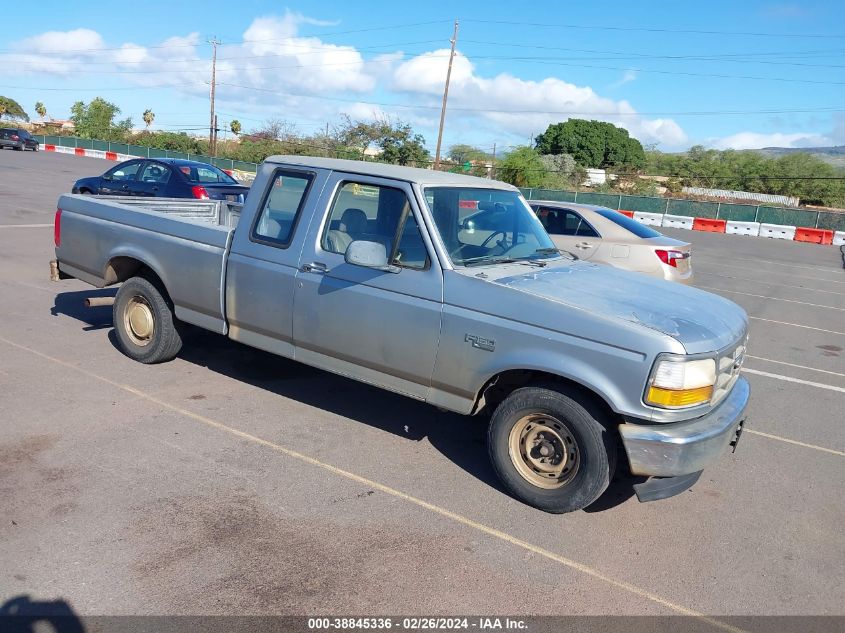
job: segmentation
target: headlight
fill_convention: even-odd
[[[711,399],[716,378],[716,364],[714,359],[686,360],[682,358],[664,358],[658,360],[652,373],[645,399],[647,404],[667,408],[684,408],[707,403]]]

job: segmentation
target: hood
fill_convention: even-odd
[[[738,305],[717,295],[677,283],[665,281],[640,274],[581,261],[569,263],[555,263],[543,268],[519,264],[493,266],[482,268],[489,282],[586,311],[635,323],[670,336],[682,344],[689,354],[713,352],[736,342],[747,332],[747,315]],[[469,274],[478,275],[479,268],[467,270]]]

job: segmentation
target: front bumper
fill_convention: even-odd
[[[626,423],[619,426],[620,435],[628,457],[631,473],[637,475],[660,477],[675,477],[700,471],[718,459],[736,439],[743,423],[750,394],[750,386],[746,379],[740,375],[731,391],[713,411],[696,419],[675,423],[645,425]]]

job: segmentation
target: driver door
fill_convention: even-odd
[[[140,159],[123,163],[106,172],[100,179],[100,184],[98,193],[102,195],[123,196],[127,196],[132,195],[132,186],[136,179],[137,174],[144,160]]]
[[[325,211],[310,224],[301,257],[294,298],[293,335],[297,360],[424,400],[430,385],[439,338],[443,285],[442,273],[427,234],[420,230],[421,218],[411,186],[405,182],[334,172],[327,183],[317,208]],[[344,255],[350,243],[357,240],[382,243],[397,273],[347,264]]]

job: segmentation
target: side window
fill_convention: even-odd
[[[113,180],[121,181],[134,180],[137,173],[142,163],[141,161],[135,161],[120,165],[119,165],[105,174]]]
[[[289,172],[277,172],[266,196],[262,208],[258,214],[252,233],[252,239],[284,247],[289,244],[297,220],[311,181],[311,176],[299,173]]]
[[[168,182],[172,171],[167,167],[158,163],[149,162],[146,165],[141,173],[140,180],[143,182],[165,184]]]
[[[404,190],[386,186],[347,182],[342,185],[331,207],[321,240],[323,250],[343,255],[352,241],[362,240],[382,243],[392,264],[408,268],[425,269],[429,264],[428,254],[418,225],[411,211],[410,204]]]

